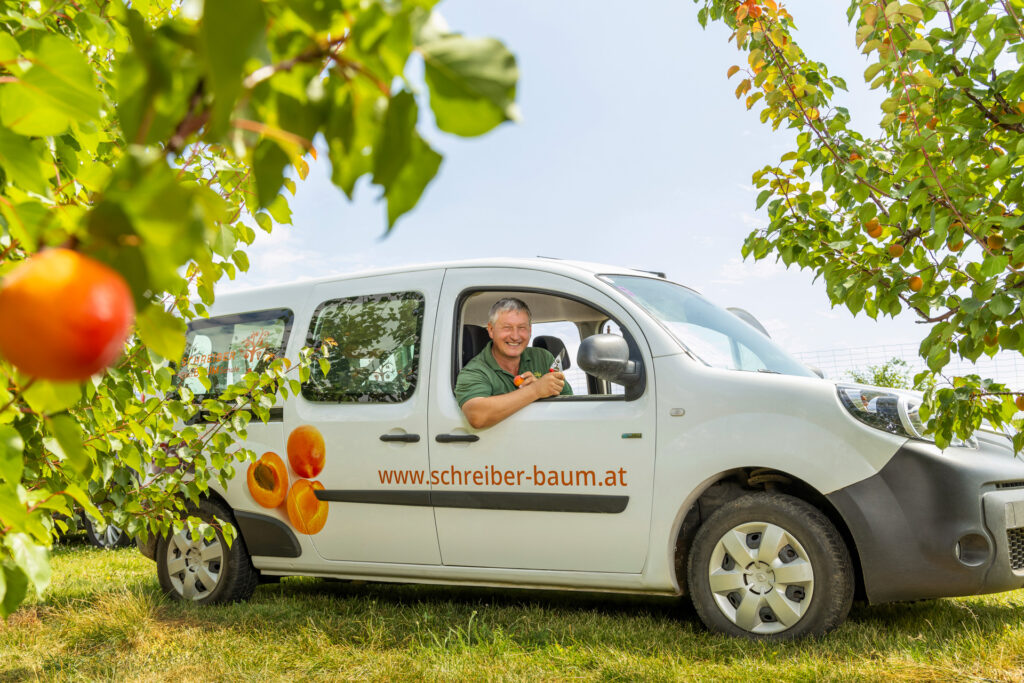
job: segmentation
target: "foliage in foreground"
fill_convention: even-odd
[[[728,77],[742,73],[734,95],[760,111],[760,121],[797,130],[796,148],[753,174],[759,208],[767,203],[769,226],[748,236],[742,252],[758,260],[772,255],[786,263],[815,271],[832,302],[871,317],[910,314],[927,326],[919,351],[933,376],[914,379],[931,385],[921,412],[940,447],[968,435],[986,419],[998,426],[1011,423],[1018,452],[1024,444],[1013,391],[980,376],[941,377],[953,354],[972,361],[999,351],[1024,352],[1024,172],[1024,0],[881,1],[853,0],[849,3],[850,37],[868,58],[864,80],[885,93],[875,135],[854,127],[849,111],[836,103],[836,90],[846,90],[845,82],[822,62],[809,58],[797,44],[794,17],[774,0],[697,0],[701,25],[714,21],[727,25],[746,63],[728,68]]]
[[[313,579],[284,579],[280,584],[260,586],[250,603],[202,608],[166,601],[159,592],[152,563],[131,550],[108,552],[76,548],[55,553],[53,586],[43,601],[31,601],[0,626],[0,678],[181,680],[194,678],[211,679],[503,680],[814,680],[941,681],[965,679],[1018,680],[1024,675],[1024,593],[868,607],[858,605],[841,629],[820,640],[778,644],[759,644],[707,634],[685,599],[560,592],[318,581]]]
[[[495,39],[470,39],[450,31],[429,0],[319,2],[315,0],[211,0],[78,3],[73,0],[0,3],[0,276],[6,276],[43,248],[60,246],[112,267],[128,283],[136,312],[134,331],[120,362],[83,382],[58,383],[28,376],[0,358],[0,616],[12,612],[32,588],[41,592],[50,580],[47,548],[78,505],[97,520],[112,521],[136,536],[181,529],[186,500],[195,502],[214,480],[224,481],[250,453],[231,450],[251,419],[268,420],[270,407],[296,390],[308,372],[308,354],[298,366],[253,350],[241,383],[196,405],[189,387],[176,387],[170,362],[183,358],[185,321],[206,314],[217,280],[249,268],[245,251],[260,230],[291,222],[287,196],[315,158],[314,137],[324,141],[334,183],[351,197],[360,177],[380,188],[389,228],[416,204],[441,165],[441,156],[419,135],[420,103],[427,99],[440,130],[462,136],[481,135],[513,116],[517,73],[514,56]],[[427,93],[415,93],[405,74],[413,54],[423,61]],[[47,310],[29,311],[45,321],[76,316],[66,298]],[[69,353],[85,339],[59,339]],[[151,484],[140,485],[153,467],[163,471]],[[193,533],[214,533],[189,517]],[[207,419],[195,422],[200,407]]]

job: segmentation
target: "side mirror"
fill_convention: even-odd
[[[640,380],[641,376],[637,362],[630,359],[630,354],[627,342],[623,337],[611,334],[596,334],[586,338],[581,342],[577,355],[577,366],[587,373],[600,379],[616,383],[628,387]]]

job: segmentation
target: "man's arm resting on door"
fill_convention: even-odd
[[[477,397],[470,399],[463,404],[462,410],[471,426],[477,429],[493,426],[538,399],[558,395],[564,384],[564,375],[560,373],[550,373],[538,379],[531,375],[527,377],[523,384],[514,391],[504,394],[487,397]]]

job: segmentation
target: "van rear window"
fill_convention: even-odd
[[[307,400],[325,402],[391,403],[403,402],[412,396],[416,387],[424,308],[424,297],[415,291],[336,299],[325,302],[314,312],[306,344],[316,350],[326,345],[330,367],[326,376],[317,363],[313,363],[309,380],[302,385],[302,394]]]
[[[186,341],[186,350],[176,378],[176,384],[183,385],[198,395],[217,395],[230,385],[241,382],[246,373],[262,370],[273,359],[284,355],[294,316],[292,310],[280,308],[194,320],[189,323]],[[208,393],[198,378],[200,368],[205,369],[211,386]]]

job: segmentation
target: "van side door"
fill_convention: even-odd
[[[327,511],[326,525],[310,537],[319,555],[330,560],[385,563],[440,564],[440,558],[427,481],[388,479],[393,472],[424,471],[428,468],[427,429],[427,393],[433,329],[444,270],[426,270],[329,282],[315,285],[308,329],[296,331],[306,336],[306,345],[316,348],[326,345],[329,368],[325,373],[316,360],[300,394],[287,404],[286,439],[298,428],[311,426],[323,436],[327,462],[314,478],[323,488],[314,494]]]

